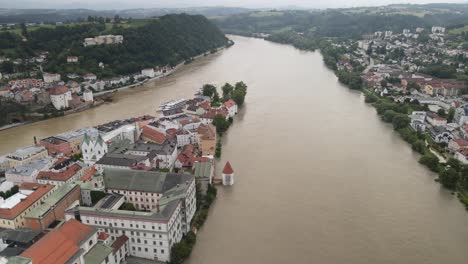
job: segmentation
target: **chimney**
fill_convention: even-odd
[[[35,136],[33,137],[34,143],[34,145],[37,145],[37,137]]]

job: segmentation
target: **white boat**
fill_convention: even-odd
[[[161,104],[159,107],[159,110],[163,111],[168,110],[184,107],[187,101],[185,98],[181,98],[181,99],[172,100]]]

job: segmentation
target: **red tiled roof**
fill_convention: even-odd
[[[77,172],[83,168],[79,165],[75,163],[71,166],[66,169],[66,170],[58,172],[48,171],[42,171],[38,173],[37,179],[47,180],[60,181],[66,181],[73,177]]]
[[[231,165],[229,161],[225,164],[225,166],[223,170],[223,174],[233,174],[234,171],[233,170]]]
[[[128,241],[128,237],[124,235],[122,235],[115,240],[111,246],[113,249],[114,254],[116,252]]]
[[[77,220],[71,219],[59,228],[48,233],[42,238],[21,254],[21,256],[32,259],[32,263],[37,264],[46,264],[55,263],[57,264],[66,263],[79,252],[81,243],[95,231],[92,227],[83,224]]]
[[[224,103],[224,105],[226,108],[230,108],[236,105],[236,103],[231,99],[227,101]]]
[[[97,171],[95,167],[93,167],[80,179],[83,181],[87,181],[91,179],[91,178],[94,174]]]
[[[228,111],[225,107],[218,109],[211,109],[207,112],[206,112],[200,116],[202,117],[200,118],[213,119],[218,115],[222,115],[220,116],[227,117],[228,115]]]
[[[98,235],[98,240],[106,240],[109,236],[110,235],[105,232],[100,232]]]
[[[460,139],[462,138],[458,139],[454,139],[453,141],[457,143],[460,147],[463,147],[468,146],[468,141],[464,139]]]
[[[46,185],[35,183],[24,183],[20,185],[19,189],[34,190],[34,192],[21,201],[12,208],[8,209],[9,208],[0,208],[0,218],[5,219],[13,219],[22,213],[55,187],[54,185]]]
[[[205,101],[201,103],[200,102],[199,107],[200,107],[207,111],[208,110],[210,109],[211,105],[212,104],[208,101]]]
[[[60,86],[56,86],[50,89],[49,90],[49,94],[52,95],[60,95],[65,93],[69,91],[68,87],[61,85]]]
[[[161,144],[167,139],[166,135],[156,130],[151,128],[148,126],[144,126],[142,130],[142,136],[148,139],[149,140],[159,144]]]

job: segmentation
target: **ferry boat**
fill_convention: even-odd
[[[185,105],[187,101],[185,98],[181,98],[181,99],[172,100],[161,104],[159,107],[159,110],[163,111],[177,109],[177,108],[181,108]]]

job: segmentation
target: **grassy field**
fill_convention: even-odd
[[[461,34],[460,33],[468,31],[468,25],[466,25],[463,27],[457,28],[449,30],[449,32],[447,33],[455,35],[457,34]]]

